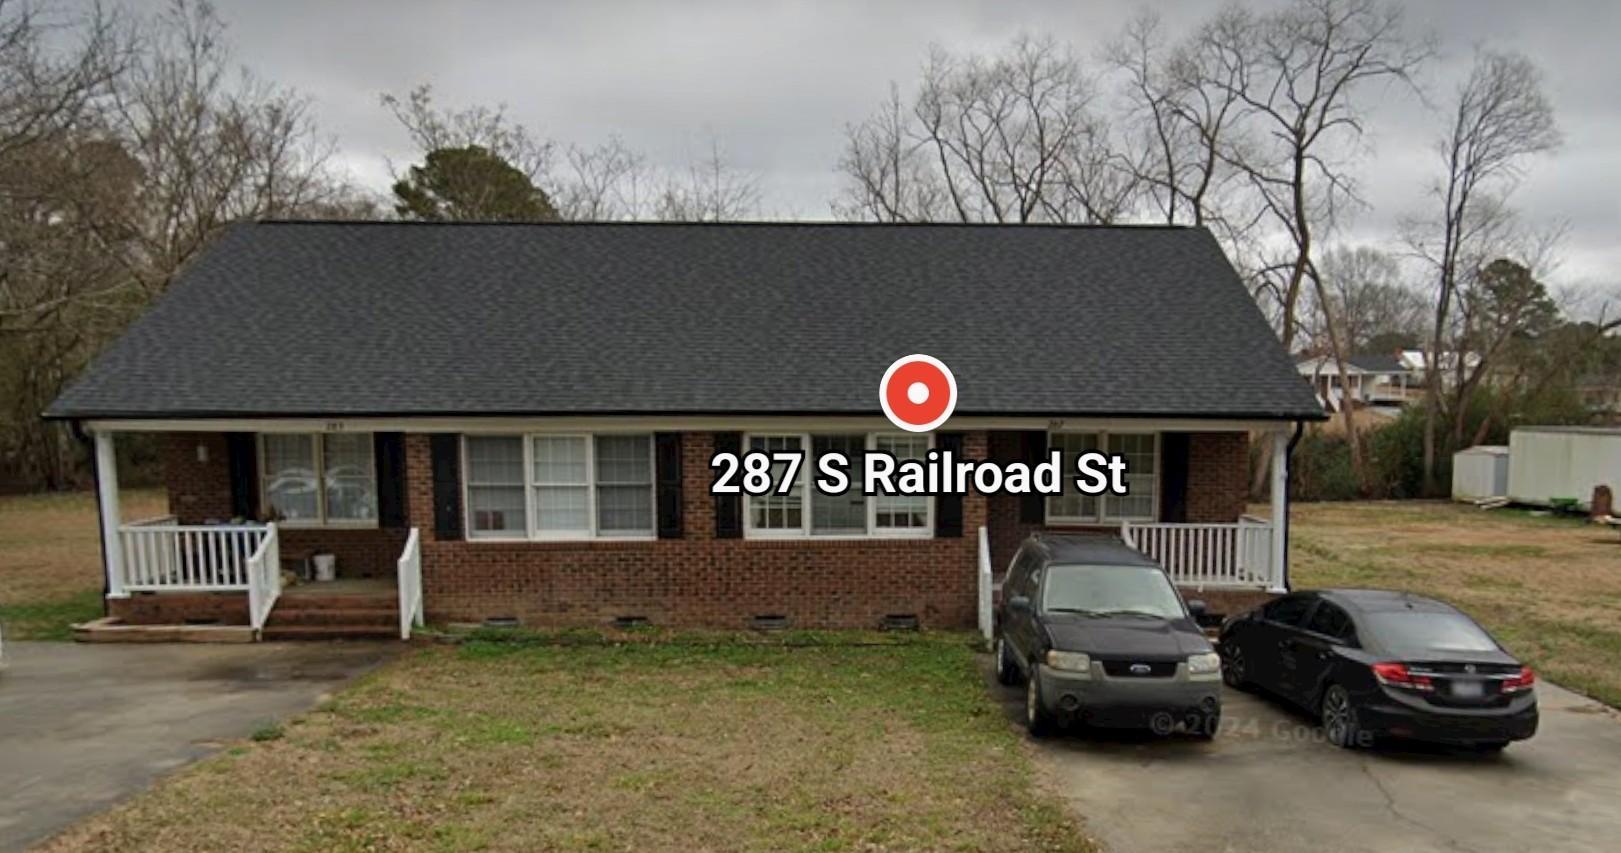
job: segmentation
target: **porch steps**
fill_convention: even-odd
[[[397,597],[385,595],[304,595],[283,595],[270,613],[262,631],[262,639],[271,640],[389,639],[399,637],[399,614]]]

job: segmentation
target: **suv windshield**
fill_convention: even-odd
[[[1076,612],[1098,615],[1142,615],[1170,620],[1182,618],[1184,613],[1180,599],[1162,571],[1155,568],[1137,567],[1072,565],[1054,565],[1048,571],[1041,603],[1043,609],[1049,612]]]

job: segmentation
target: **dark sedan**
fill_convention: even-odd
[[[1381,735],[1494,749],[1531,737],[1539,725],[1533,674],[1469,617],[1441,601],[1401,592],[1345,589],[1293,593],[1226,622],[1219,641],[1224,681],[1234,688],[1257,687],[1319,714],[1328,740],[1346,748],[1366,745]]]

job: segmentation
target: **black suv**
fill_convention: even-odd
[[[1150,726],[1163,735],[1178,726],[1199,737],[1213,738],[1220,722],[1220,660],[1194,621],[1203,608],[1202,601],[1186,604],[1159,564],[1113,537],[1037,534],[1023,542],[1006,576],[996,621],[995,650],[997,677],[1004,685],[1026,680],[1026,719],[1031,733],[1040,736],[1057,724],[1075,722],[1104,726]]]

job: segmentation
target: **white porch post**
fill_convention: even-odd
[[[125,597],[122,550],[118,532],[121,520],[116,456],[112,432],[98,431],[93,434],[95,451],[95,465],[105,568],[107,575],[108,597]]]
[[[1269,590],[1278,593],[1288,592],[1283,583],[1286,576],[1288,505],[1287,499],[1289,435],[1282,430],[1272,435],[1271,486],[1271,506],[1272,534]]]

